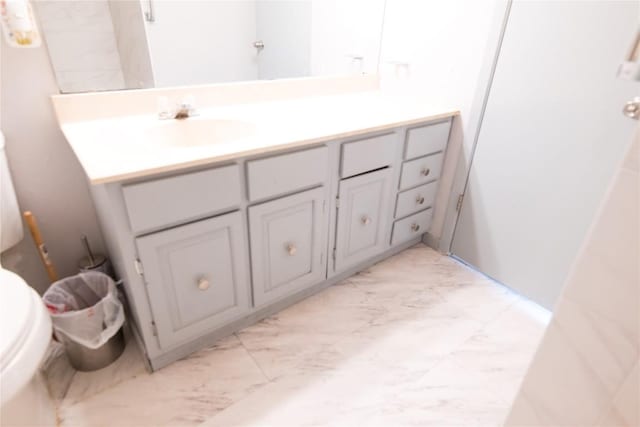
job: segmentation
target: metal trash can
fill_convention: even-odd
[[[92,349],[84,346],[67,337],[62,338],[62,342],[71,365],[78,371],[92,371],[104,368],[119,358],[123,352],[125,347],[125,341],[122,326],[116,334],[111,337],[103,345],[96,349]]]
[[[124,307],[118,297],[115,281],[105,274],[97,272],[86,272],[54,282],[42,297],[51,315],[55,337],[63,344],[72,366],[79,371],[90,371],[100,369],[115,361],[123,352],[125,345],[123,330],[124,318]]]

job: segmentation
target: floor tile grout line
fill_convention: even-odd
[[[356,325],[349,324],[336,338],[335,344],[343,342],[358,331],[374,331],[378,321],[381,325],[388,324],[384,317],[390,314],[389,322],[398,322],[397,328],[403,327],[405,302],[414,300],[412,295],[405,299],[401,294],[396,298],[393,288],[390,293],[385,289],[381,290],[383,297],[387,299],[386,292],[393,301],[391,305],[386,304],[386,299],[378,299],[375,293],[376,283],[382,281],[395,284],[396,280],[383,274],[380,278],[376,271],[372,272],[367,270],[362,281],[347,279],[342,283],[353,287],[353,292],[348,290],[348,294],[353,294],[355,302],[354,306],[364,314],[354,318]],[[466,346],[476,337],[498,323],[501,317],[519,303],[520,299],[516,298],[499,308],[496,313],[493,308],[487,316],[473,316],[473,307],[464,308],[461,300],[451,305],[459,314],[473,322],[467,325],[453,342],[445,347],[438,357],[432,359],[431,365],[416,373],[421,377],[442,368],[442,364],[449,360]],[[260,372],[264,382],[258,382],[244,389],[244,393],[228,401],[226,405],[221,406],[203,420],[197,421],[199,425],[207,425],[212,422],[224,412],[242,402],[251,401],[248,397],[258,397],[262,394],[269,393],[270,385],[284,379],[285,381],[295,375],[295,371],[284,371],[284,374],[273,378],[266,374],[265,369],[269,371],[269,363],[261,357],[260,349],[249,350],[247,346],[251,346],[251,340],[245,343],[238,332],[233,334]],[[436,286],[423,289],[415,292],[410,289],[407,291],[416,293],[415,306],[410,304],[406,306],[408,310],[406,314],[413,320],[413,311],[417,314],[429,310],[432,305],[430,298],[423,299],[420,292],[433,294],[435,301],[447,302],[445,298],[447,289],[440,289]],[[501,388],[491,391],[491,396],[497,397],[500,403],[509,406],[506,400],[507,393],[501,393]],[[473,366],[464,363],[464,359],[452,361],[453,365],[452,370],[456,366],[460,366],[471,373],[474,371]],[[410,257],[406,260],[418,274],[423,265],[414,264]],[[446,284],[450,284],[445,270],[437,276]],[[319,374],[323,376],[327,373],[323,366],[321,371],[313,372],[313,376]],[[460,287],[457,279],[451,282],[453,288]],[[310,357],[322,356],[320,352],[315,352]],[[398,306],[399,315],[394,314],[398,303],[403,307]],[[367,287],[371,280],[374,290]],[[490,375],[487,371],[483,371],[482,376]],[[491,284],[498,284],[490,279]],[[426,264],[423,268],[430,268]],[[64,394],[68,394],[68,387]],[[391,267],[398,268],[392,264]],[[398,282],[403,287],[403,283]],[[262,359],[262,363],[257,361]]]
[[[469,337],[463,341],[460,345],[449,354],[450,355],[468,343],[480,332],[484,331],[489,325],[494,323],[498,319],[505,313],[513,306],[517,303],[514,301],[506,306],[506,307],[489,320],[484,322],[476,319],[473,319],[477,321],[482,324],[471,333]]]
[[[510,302],[501,310],[494,314],[493,316],[486,320],[473,319],[483,324],[483,327],[494,322],[507,311],[513,307],[518,301],[520,297],[516,294],[512,294],[516,297]],[[433,290],[441,297],[446,300],[445,295],[441,293],[441,292],[434,288]],[[455,303],[453,303],[457,308],[463,311],[466,311],[465,308]],[[475,285],[470,285],[473,286]]]
[[[246,346],[244,342],[242,340],[238,333],[234,333],[233,335],[237,338],[243,348],[252,360],[253,362],[260,371],[262,374],[265,380],[269,383],[273,382],[276,378],[270,378],[264,371],[262,367],[253,354]]]
[[[71,376],[59,400],[60,403],[66,399],[69,392],[77,374],[77,372],[74,368],[74,371]]]
[[[512,403],[507,401],[500,395],[495,391],[490,389],[485,389],[485,392],[489,392],[495,399],[506,405],[510,408]],[[469,370],[469,368],[457,362],[453,359],[452,358],[449,362],[459,367],[460,369]],[[446,355],[449,359],[459,348]],[[475,374],[480,375],[484,377],[488,377],[488,375],[486,374],[481,373],[477,373]],[[514,398],[515,400],[515,395]]]
[[[110,383],[107,387],[100,389],[91,394],[86,395],[88,389],[85,389],[81,397],[77,395],[71,402],[67,402],[66,407],[71,407],[80,404],[89,399],[106,392],[111,389],[134,380],[142,374],[147,375],[153,375],[153,372],[149,372],[146,368],[142,368],[141,372],[137,372],[132,375]],[[60,408],[62,406],[62,402],[68,400],[68,393],[75,379],[77,374],[83,374],[83,372],[79,371],[74,368],[71,368],[74,370],[71,381],[69,383],[64,398],[61,402]],[[140,363],[145,364],[142,360],[143,356],[136,341],[131,341],[131,345],[136,346],[136,353]],[[122,354],[111,366],[116,366],[123,361],[122,357],[127,355]],[[130,345],[128,341],[125,346]],[[85,375],[91,373],[84,372]],[[127,351],[126,346],[124,351]]]
[[[634,366],[640,364],[640,358],[632,365],[630,371],[626,374],[624,378],[616,388],[615,392],[612,393],[613,398],[611,400],[609,405],[607,405],[607,408],[603,410],[598,418],[597,426],[603,425],[604,421],[611,411],[616,411],[620,415],[619,411],[616,407],[616,401],[619,396],[621,391],[626,384],[627,380],[633,375]],[[624,418],[624,415],[621,416]]]
[[[232,334],[237,338],[243,348],[247,353],[253,362],[260,371],[266,381],[265,383],[261,384],[254,388],[249,392],[239,399],[233,402],[229,405],[213,414],[205,420],[197,424],[196,426],[203,426],[206,422],[207,426],[212,420],[225,411],[229,408],[238,404],[244,401],[253,395],[256,391],[261,389],[267,385],[275,383],[281,377],[271,378],[265,373],[262,367],[257,361],[251,351],[247,348],[242,340],[237,333]]]
[[[467,339],[466,339],[448,353],[445,357],[451,359],[450,362],[456,365],[463,369],[468,369],[466,366],[462,365],[451,358],[451,357],[462,348],[478,335],[478,333],[486,330],[488,326],[494,324],[502,315],[508,311],[519,302],[520,297],[516,295],[518,298],[514,299],[514,301],[509,304],[494,317],[485,323],[484,323],[472,332]],[[489,392],[497,399],[504,403],[510,408],[513,402],[507,402],[499,395],[494,391]],[[527,370],[526,369],[521,380],[523,380]],[[438,363],[439,365],[442,361]]]

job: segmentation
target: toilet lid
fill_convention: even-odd
[[[47,311],[38,294],[19,276],[7,270],[0,268],[0,375],[3,391],[1,401],[5,402],[9,396],[18,391],[33,375],[37,369],[47,348],[51,332],[51,322]]]

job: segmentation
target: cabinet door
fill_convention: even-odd
[[[389,199],[391,176],[391,169],[388,168],[340,181],[337,233],[336,238],[336,249],[335,270],[337,271],[356,264],[381,252],[388,247],[388,225],[392,211]]]
[[[321,187],[258,205],[249,208],[249,215],[254,305],[259,306],[300,290],[326,279],[326,263],[324,255],[327,222],[324,213],[325,190]]]
[[[246,313],[250,306],[245,237],[240,212],[233,213],[200,221],[138,238],[137,244],[147,286],[150,303],[156,325],[160,347],[169,348],[204,334]]]

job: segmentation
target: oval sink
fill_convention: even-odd
[[[191,147],[236,141],[237,140],[254,136],[256,127],[254,123],[237,120],[227,119],[210,119],[204,118],[192,117],[182,120],[174,120],[160,121],[154,126],[147,129],[147,136],[154,145],[158,144],[182,147]]]

